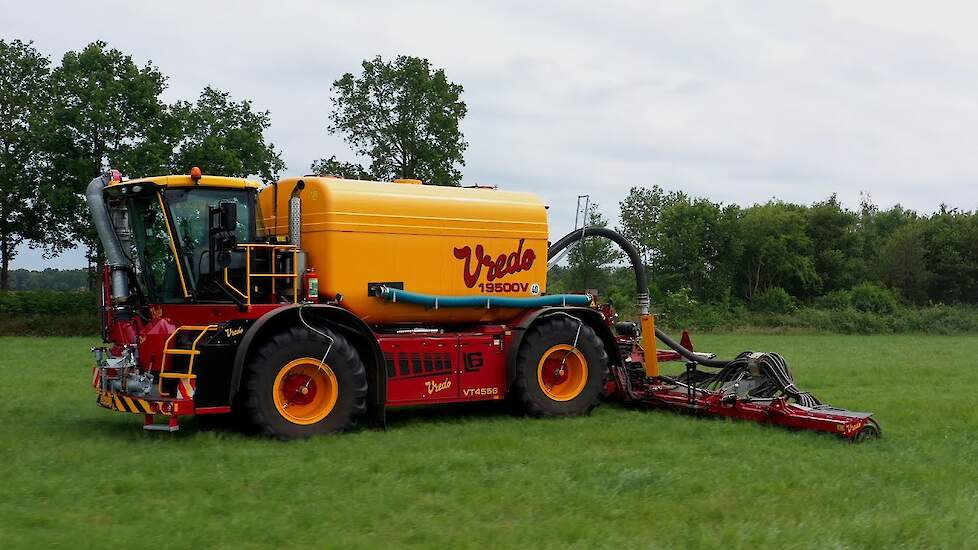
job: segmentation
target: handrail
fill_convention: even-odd
[[[159,374],[158,389],[159,396],[163,396],[162,386],[164,378],[174,378],[176,374],[180,374],[180,377],[193,378],[193,371],[195,356],[200,353],[196,348],[199,342],[208,331],[219,329],[218,325],[185,325],[176,328],[168,337],[164,345]],[[166,373],[167,356],[177,354],[189,356],[186,376],[182,373]],[[170,345],[180,331],[199,331],[199,333],[192,343],[190,349],[176,348],[171,348]],[[186,353],[169,353],[171,352],[188,352]],[[172,376],[165,376],[169,374]]]
[[[245,287],[243,291],[232,284],[229,279],[229,268],[225,267],[223,271],[223,281],[225,286],[242,298],[248,307],[252,306],[251,296],[252,278],[267,278],[271,280],[271,294],[275,296],[275,283],[277,279],[289,278],[293,279],[293,303],[297,303],[299,291],[298,255],[299,251],[297,246],[290,244],[252,243],[239,243],[238,247],[245,249]],[[271,273],[252,273],[252,256],[251,252],[252,248],[261,248],[270,249],[271,255],[270,263]],[[292,252],[292,271],[288,273],[276,273],[276,267],[275,256],[278,251]]]

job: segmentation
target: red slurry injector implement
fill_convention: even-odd
[[[793,375],[786,362],[779,354],[747,351],[730,360],[720,359],[711,354],[694,352],[688,333],[684,333],[679,344],[654,326],[654,317],[648,313],[648,288],[644,267],[635,248],[619,234],[606,228],[586,228],[567,235],[549,248],[549,256],[555,256],[572,243],[586,235],[608,238],[620,246],[630,259],[635,273],[642,319],[640,325],[633,323],[615,323],[621,363],[609,366],[612,376],[605,392],[627,402],[694,412],[698,414],[727,417],[837,434],[848,440],[857,441],[879,437],[882,431],[871,413],[849,411],[824,404],[811,394],[796,388]],[[659,362],[682,361],[687,369],[680,375],[671,377],[659,373]],[[656,349],[655,339],[665,344],[668,349]],[[645,349],[655,349],[654,355],[646,353]],[[713,372],[704,372],[700,367],[710,368]]]
[[[606,228],[580,228],[548,247],[547,206],[535,195],[494,189],[427,186],[416,180],[374,182],[315,176],[285,179],[266,186],[249,180],[204,175],[196,168],[189,174],[126,180],[116,171],[92,180],[85,195],[106,256],[102,312],[104,347],[97,349],[93,380],[101,407],[141,415],[146,429],[177,430],[180,417],[192,415],[235,415],[265,435],[286,439],[353,429],[365,420],[383,425],[386,411],[397,407],[511,399],[533,416],[563,416],[589,413],[606,395],[630,402],[833,433],[855,442],[881,434],[870,414],[831,408],[797,387],[785,361],[778,354],[746,352],[728,361],[693,350],[687,335],[678,344],[653,326],[645,270],[633,246],[619,234]],[[632,262],[638,290],[639,323],[618,323],[613,309],[587,294],[547,294],[547,265],[584,236],[609,239],[622,248]],[[686,369],[674,377],[659,373],[659,362],[682,361]]]

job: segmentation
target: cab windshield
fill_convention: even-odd
[[[255,237],[252,212],[254,195],[252,191],[242,190],[189,188],[166,190],[165,195],[166,202],[170,209],[179,249],[188,261],[187,278],[198,293],[207,292],[206,279],[210,273],[208,212],[210,208],[229,202],[235,204],[237,213],[236,230],[238,243],[253,242]]]
[[[210,188],[178,188],[129,197],[127,208],[133,238],[131,242],[134,259],[138,257],[142,279],[153,300],[165,303],[182,302],[191,295],[197,301],[228,301],[228,295],[213,283],[210,271],[209,244],[209,209],[224,203],[234,203],[237,214],[236,230],[238,242],[253,242],[256,236],[254,220],[255,196],[253,190]],[[174,248],[181,259],[179,269],[173,254]],[[163,214],[163,206],[168,210],[169,220]],[[175,242],[171,244],[170,238],[171,230]]]

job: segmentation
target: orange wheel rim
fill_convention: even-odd
[[[552,347],[545,352],[539,361],[537,370],[539,386],[545,395],[554,401],[569,401],[581,394],[587,382],[588,371],[587,362],[580,350],[568,344],[560,344]]]
[[[314,358],[305,357],[291,361],[279,370],[273,384],[273,396],[275,407],[281,416],[294,424],[307,425],[316,423],[327,417],[336,404],[338,393],[338,383],[335,375],[329,366]]]

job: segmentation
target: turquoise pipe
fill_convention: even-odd
[[[408,303],[438,309],[443,307],[448,308],[530,308],[548,306],[588,306],[591,302],[591,295],[567,294],[549,295],[523,298],[481,295],[461,296],[440,296],[416,293],[390,287],[382,286],[377,289],[377,296],[393,303]]]

